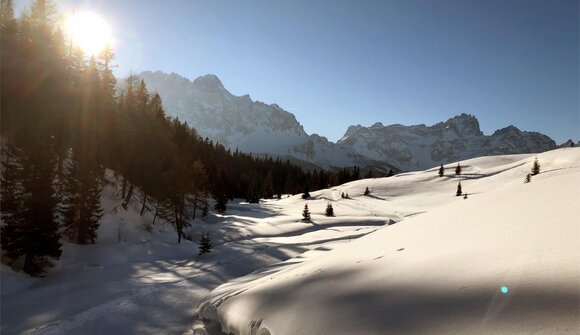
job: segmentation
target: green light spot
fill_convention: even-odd
[[[503,294],[507,294],[508,292],[509,291],[507,286],[503,286],[501,287],[501,291]]]

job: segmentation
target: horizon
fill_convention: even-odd
[[[119,77],[144,71],[174,72],[190,80],[208,73],[217,75],[229,91],[236,96],[248,94],[255,100],[277,105],[296,116],[308,134],[316,133],[336,143],[351,124],[434,124],[463,113],[476,115],[484,135],[512,124],[522,130],[538,132],[550,136],[558,145],[569,139],[580,141],[579,26],[577,1],[523,3],[515,1],[492,1],[483,3],[468,1],[422,2],[370,1],[359,4],[348,2],[279,2],[255,1],[248,3],[181,1],[143,3],[132,0],[115,3],[109,0],[90,1],[68,0],[57,3],[59,11],[85,10],[97,13],[111,25],[115,43],[116,63],[115,74]],[[28,7],[31,1],[16,1],[17,14]]]

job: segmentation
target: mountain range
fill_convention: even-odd
[[[207,137],[229,148],[251,153],[282,157],[320,168],[337,168],[357,165],[387,170],[393,168],[405,171],[423,169],[454,161],[458,161],[480,156],[541,152],[557,148],[556,143],[548,136],[540,133],[523,131],[511,125],[496,131],[491,135],[484,135],[475,116],[462,114],[431,126],[422,124],[409,126],[397,124],[384,126],[380,121],[369,127],[358,125],[349,127],[342,138],[335,143],[317,134],[307,134],[294,115],[276,105],[252,100],[249,95],[235,96],[227,90],[217,76],[209,74],[199,77],[192,81],[177,74],[145,71],[135,76],[143,79],[150,91],[157,91],[163,100],[164,108],[169,116],[176,117],[194,127],[202,137]]]

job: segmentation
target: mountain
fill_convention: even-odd
[[[449,162],[490,155],[542,152],[556,148],[555,141],[542,133],[521,131],[513,125],[503,128],[488,136],[481,132],[478,121],[474,116],[463,114],[432,126],[420,125],[406,126],[398,124],[385,126],[378,122],[368,128],[360,125],[349,127],[343,137],[336,143],[316,134],[308,135],[294,115],[286,111],[276,104],[269,104],[252,100],[249,95],[235,96],[227,90],[216,75],[207,75],[199,77],[192,81],[174,73],[170,74],[146,71],[135,76],[144,80],[150,91],[157,91],[162,97],[167,114],[176,117],[194,127],[202,137],[207,137],[232,149],[259,154],[269,154],[324,168],[344,167],[357,165],[387,170],[394,167],[403,170],[423,169]]]
[[[338,145],[348,148],[370,159],[377,159],[384,156],[391,163],[406,170],[424,169],[451,161],[458,161],[480,156],[542,152],[556,148],[555,142],[547,136],[540,133],[522,131],[512,125],[496,131],[490,136],[486,136],[481,132],[478,120],[472,115],[462,114],[443,122],[430,126],[422,125],[404,126],[399,124],[387,126],[377,123],[370,127],[351,126],[342,138],[338,141]]]

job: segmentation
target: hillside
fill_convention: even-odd
[[[573,333],[578,322],[578,309],[580,268],[577,261],[580,251],[577,241],[580,217],[575,207],[580,201],[580,148],[564,148],[537,155],[543,171],[528,184],[522,182],[535,156],[530,154],[483,157],[462,162],[463,175],[453,175],[455,163],[447,165],[445,177],[437,177],[437,168],[401,174],[390,178],[366,179],[311,193],[312,198],[304,200],[298,195],[252,204],[237,201],[229,204],[225,215],[212,213],[204,220],[196,219],[186,233],[191,239],[178,244],[174,228],[158,220],[150,229],[152,212],[139,217],[139,194],[126,211],[121,208],[120,186],[110,171],[106,175],[110,182],[101,196],[105,210],[95,245],[80,246],[65,242],[61,258],[45,278],[31,278],[1,266],[1,334],[185,334],[212,334],[218,330],[234,334],[383,334],[390,331],[397,334],[510,333]],[[210,233],[214,247],[211,253],[198,256],[198,240],[204,232]],[[312,222],[300,221],[305,203],[311,208]],[[458,180],[469,195],[467,199],[454,196]],[[328,201],[334,206],[335,217],[323,216]],[[350,199],[341,199],[342,192],[349,194]],[[371,195],[362,195],[367,186]],[[499,292],[506,285],[508,294]]]
[[[464,162],[462,176],[447,175],[439,178],[435,169],[399,175],[393,178],[357,181],[343,186],[339,190],[359,195],[368,185],[372,192],[370,197],[357,197],[348,202],[354,208],[367,208],[380,215],[385,212],[398,213],[404,220],[320,256],[296,264],[288,263],[264,274],[256,273],[216,289],[201,307],[201,316],[207,319],[208,328],[234,334],[557,334],[576,334],[580,320],[579,311],[580,246],[578,242],[580,215],[576,207],[580,200],[580,149],[567,148],[538,155],[543,171],[528,184],[523,184],[523,177],[529,171],[534,156],[526,155],[483,157]],[[336,199],[336,189],[313,193],[314,197]],[[468,198],[454,196],[456,181],[461,181]]]

